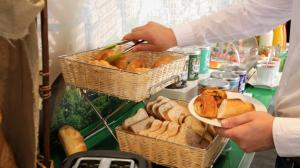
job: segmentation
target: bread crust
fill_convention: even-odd
[[[255,107],[252,103],[246,102],[240,99],[227,99],[223,101],[219,109],[218,108],[218,113],[217,118],[222,119],[231,117],[242,114],[243,113],[249,112],[251,111],[255,111]]]

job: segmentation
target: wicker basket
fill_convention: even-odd
[[[213,142],[205,149],[197,148],[189,146],[177,144],[170,142],[156,139],[149,137],[134,134],[124,130],[120,126],[116,130],[118,140],[121,151],[132,152],[141,155],[148,160],[154,163],[170,167],[187,168],[206,168],[210,166],[224,147],[228,139],[216,136]]]
[[[141,101],[147,98],[169,85],[177,81],[184,68],[187,57],[182,54],[171,52],[164,52],[158,53],[144,52],[128,53],[127,56],[131,58],[142,58],[149,67],[158,59],[163,56],[168,55],[174,56],[174,60],[170,63],[150,70],[142,73],[137,73],[129,72],[117,69],[112,69],[90,64],[88,62],[94,59],[94,57],[102,52],[100,49],[91,51],[61,56],[59,58],[63,74],[66,84],[81,88],[95,91],[118,97],[122,99],[126,99],[134,101]]]

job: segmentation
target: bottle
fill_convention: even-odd
[[[281,52],[284,48],[284,42],[285,44],[284,40],[285,36],[284,38],[284,32],[283,25],[280,25],[276,27],[273,31],[273,46],[276,47],[280,48]]]
[[[273,38],[273,30],[265,34],[260,36],[259,39],[259,47],[263,48],[264,47],[268,47],[272,46]]]

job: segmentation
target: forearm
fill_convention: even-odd
[[[276,150],[279,156],[290,157],[299,157],[300,155],[300,118],[282,118],[278,117],[274,119],[273,126],[273,138]]]
[[[228,8],[224,10],[201,18],[185,24],[173,27],[174,32],[179,46],[183,46],[195,44],[199,44],[200,45],[218,42],[227,41],[244,38],[256,35],[259,35],[274,28],[275,26],[285,22],[290,19],[292,10],[292,0],[248,0],[238,5]]]

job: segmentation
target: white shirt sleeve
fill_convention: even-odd
[[[218,42],[228,41],[232,40],[245,38],[251,36],[260,35],[272,29],[277,25],[281,24],[287,21],[291,18],[292,12],[292,0],[247,0],[237,5],[233,6],[207,16],[204,16],[197,20],[192,21],[181,25],[176,26],[172,28],[175,34],[177,41],[178,46],[183,46],[199,44],[200,45]]]
[[[300,118],[284,118],[276,117],[273,122],[273,138],[276,150],[279,156],[286,157],[299,157],[300,155]]]

